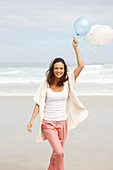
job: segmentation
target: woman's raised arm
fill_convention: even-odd
[[[73,40],[72,44],[76,54],[78,67],[74,70],[74,74],[75,78],[76,79],[82,70],[84,66],[84,62],[79,50],[78,45],[78,40],[77,42],[76,37],[73,37]]]

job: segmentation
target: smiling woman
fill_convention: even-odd
[[[64,82],[68,80],[67,70],[67,66],[65,62],[62,58],[58,58],[54,59],[53,63],[52,61],[49,68],[46,72],[47,79],[46,80],[50,86],[54,85],[58,86],[58,87],[63,85]]]
[[[36,103],[31,121],[28,125],[28,129],[30,132],[34,122],[34,119],[39,112],[40,120],[40,128],[39,135],[35,141],[40,142],[47,139],[53,149],[53,152],[50,159],[50,163],[48,169],[49,170],[64,170],[64,161],[63,159],[64,155],[63,148],[66,138],[67,134],[67,130],[68,131],[74,128],[77,124],[81,122],[87,117],[88,113],[88,111],[85,106],[83,106],[77,98],[77,97],[74,92],[74,88],[76,87],[76,79],[80,73],[84,65],[83,60],[78,48],[78,44],[75,37],[73,38],[73,42],[72,44],[76,54],[77,58],[78,66],[73,72],[69,73],[67,73],[68,71],[67,66],[65,62],[62,58],[55,58],[51,63],[49,68],[46,72],[46,80],[42,81],[36,94],[34,97],[34,100]]]

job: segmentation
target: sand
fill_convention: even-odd
[[[64,160],[65,170],[113,170],[113,96],[77,96],[80,100],[87,108],[89,112],[89,115],[85,121],[81,123],[74,129],[68,132],[67,138],[64,147]],[[33,129],[33,133],[27,132],[27,124],[29,123],[35,104],[31,96],[25,97],[18,97],[20,96],[15,97],[1,96],[0,99],[0,145],[0,170],[47,170],[48,165],[50,156],[52,151],[48,141],[45,141],[40,143],[36,143],[36,138],[38,134],[38,125],[39,121],[37,116],[35,120]]]

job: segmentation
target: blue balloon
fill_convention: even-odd
[[[74,24],[74,30],[77,36],[80,36],[85,35],[90,31],[91,27],[92,24],[91,24],[90,20],[86,17],[81,17],[77,19]]]

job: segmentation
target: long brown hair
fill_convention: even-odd
[[[69,78],[67,74],[68,70],[67,66],[65,62],[62,58],[56,58],[52,61],[51,62],[49,68],[46,72],[46,80],[50,86],[53,84],[54,84],[54,79],[55,77],[53,72],[54,66],[54,64],[58,62],[62,62],[64,65],[64,75],[62,76],[57,84],[58,86],[62,86],[64,82],[66,82]]]

